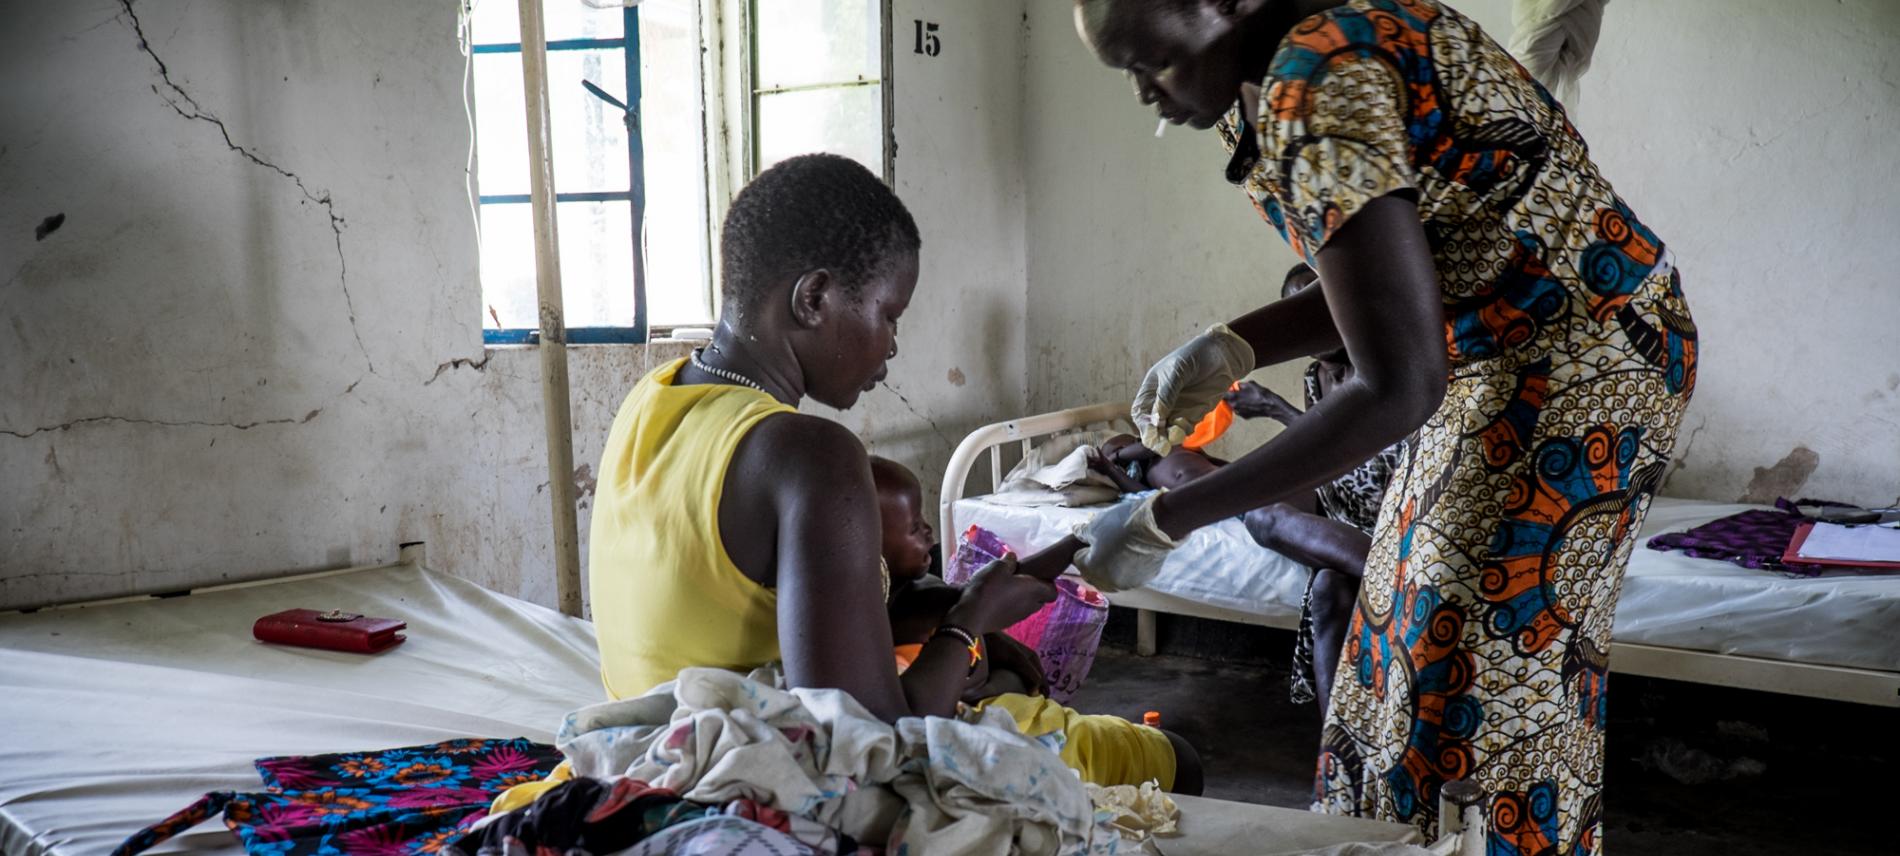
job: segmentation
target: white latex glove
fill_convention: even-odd
[[[1153,510],[1159,492],[1125,500],[1099,513],[1074,533],[1086,546],[1075,554],[1073,561],[1086,581],[1098,589],[1109,593],[1144,587],[1158,574],[1167,554],[1178,544],[1156,526]]]
[[[1218,404],[1232,385],[1255,368],[1255,354],[1252,346],[1223,324],[1216,324],[1163,358],[1147,371],[1134,399],[1131,415],[1143,445],[1164,456],[1189,435],[1197,423]]]

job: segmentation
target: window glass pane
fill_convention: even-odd
[[[830,152],[854,158],[876,174],[882,175],[882,98],[879,86],[851,87],[771,94],[760,97],[757,115],[759,164],[758,169],[762,170],[788,157],[811,152]]]
[[[579,38],[620,38],[623,30],[623,17],[621,8],[595,9],[578,0],[543,0],[543,19],[547,39],[554,41]],[[520,42],[518,5],[514,0],[475,0],[471,14],[472,33],[476,44],[515,43]]]
[[[651,324],[707,323],[712,317],[708,272],[705,146],[699,78],[699,35],[694,0],[645,0],[639,8],[642,140],[646,194],[645,231],[648,319]]]
[[[880,14],[876,3],[866,0],[754,0],[757,64],[754,84],[759,89],[878,78],[881,74],[880,45]]]
[[[623,102],[626,96],[625,55],[620,49],[548,52],[550,116],[557,192],[625,191],[630,188],[627,130],[623,112],[583,89],[582,80],[589,80]],[[527,194],[530,188],[521,58],[518,53],[476,54],[474,62],[477,127],[478,186],[482,195]]]
[[[570,202],[557,204],[565,316],[568,327],[630,327],[635,322],[635,301],[631,204],[626,202]],[[482,206],[481,273],[484,303],[484,327],[538,328],[531,206],[527,204],[493,204]]]

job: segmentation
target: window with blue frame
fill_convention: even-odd
[[[555,193],[565,310],[569,343],[644,342],[648,327],[706,323],[713,316],[707,227],[707,155],[704,141],[698,8],[695,0],[646,0],[636,7],[598,9],[575,0],[545,0],[544,5]],[[517,6],[512,0],[476,0],[469,14],[480,227],[484,341],[489,344],[522,344],[536,342],[538,324],[525,112]]]

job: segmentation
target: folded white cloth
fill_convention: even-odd
[[[1102,431],[1058,435],[1031,449],[1007,475],[987,501],[1010,505],[1076,507],[1113,502],[1121,495],[1113,480],[1088,468],[1090,450],[1107,438]]]
[[[722,670],[694,668],[644,696],[590,706],[569,714],[556,739],[578,777],[626,776],[675,791],[689,801],[718,804],[742,797],[820,822],[864,842],[888,841],[889,850],[919,856],[1010,853],[1103,856],[1116,853],[1120,840],[1105,813],[1099,821],[1080,780],[1047,745],[1019,734],[1009,716],[994,710],[971,722],[939,718],[904,719],[895,728],[874,718],[842,690],[781,689],[766,669],[747,677]]]

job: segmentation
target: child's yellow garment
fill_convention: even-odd
[[[545,779],[513,786],[499,794],[491,804],[489,814],[496,815],[522,808],[531,804],[542,795],[574,778],[570,762],[562,760]]]
[[[612,426],[598,471],[589,550],[590,595],[604,684],[611,699],[636,696],[674,678],[685,667],[716,667],[745,672],[779,658],[775,592],[746,577],[731,561],[720,539],[718,514],[726,472],[738,444],[762,419],[795,410],[756,390],[734,385],[674,385],[683,358],[647,374],[627,397]]]
[[[1104,786],[1137,785],[1156,779],[1165,791],[1173,788],[1177,764],[1173,745],[1161,731],[1113,716],[1081,714],[1043,697],[1005,694],[988,699],[978,705],[978,710],[995,707],[1011,715],[1021,733],[1034,738],[1058,731],[1065,732],[1066,742],[1060,756],[1065,764],[1078,772],[1083,781]],[[909,668],[923,648],[922,644],[895,645],[895,658],[900,674]]]
[[[1036,737],[1059,731],[1068,739],[1060,754],[1064,764],[1077,771],[1084,782],[1105,786],[1136,785],[1155,779],[1165,791],[1174,787],[1177,762],[1172,744],[1161,731],[1113,716],[1082,714],[1043,697],[1003,694],[980,703],[979,709],[998,708],[1010,714],[1023,734]]]

